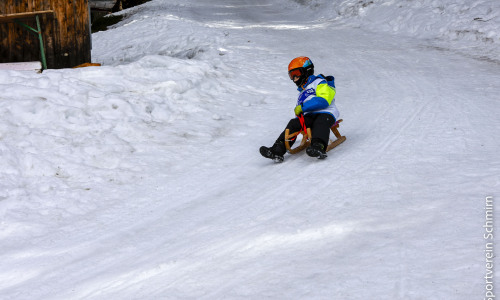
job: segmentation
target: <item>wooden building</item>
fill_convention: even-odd
[[[104,11],[108,12],[121,10],[121,1],[117,0],[89,0],[91,10]]]
[[[0,63],[11,62],[42,61],[45,56],[47,68],[67,68],[91,62],[91,40],[89,4],[88,0],[0,0]]]

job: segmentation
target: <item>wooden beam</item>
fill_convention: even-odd
[[[45,11],[25,12],[23,13],[5,14],[0,15],[0,23],[7,23],[12,21],[13,20],[27,19],[38,15],[49,14],[54,14],[54,10],[43,10]]]
[[[106,0],[102,1],[96,0],[90,0],[89,4],[91,9],[103,10],[107,11],[111,11],[112,9],[115,5],[117,1],[118,0]]]

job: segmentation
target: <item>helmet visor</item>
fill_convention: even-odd
[[[302,70],[301,69],[303,68],[295,68],[297,69],[293,69],[288,72],[289,76],[289,77],[292,81],[295,77],[299,77],[300,78],[302,74]]]

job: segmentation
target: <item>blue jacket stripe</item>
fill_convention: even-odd
[[[305,113],[306,112],[327,108],[330,105],[327,100],[321,97],[315,97],[302,104],[302,109]]]

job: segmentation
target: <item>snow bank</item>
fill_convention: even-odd
[[[332,1],[320,0],[296,0],[300,4],[308,6],[314,10],[319,17],[340,21],[372,31],[380,31],[429,40],[437,40],[434,42],[454,42],[450,45],[454,50],[476,56],[483,56],[500,61],[500,16],[500,1],[490,0],[423,0],[407,1],[385,0],[336,0]]]
[[[93,59],[107,65],[113,65],[126,64],[137,60],[146,55],[158,55],[186,59],[205,58],[218,55],[217,48],[224,36],[222,32],[216,35],[209,29],[196,22],[182,19],[172,13],[179,10],[179,5],[170,4],[159,1],[152,1],[140,6],[125,10],[119,13],[125,16],[124,20],[113,26],[107,31],[103,31],[93,34],[93,39],[100,43],[94,43],[92,51]]]
[[[141,57],[137,62],[115,67],[105,67],[68,70],[49,70],[37,75],[13,71],[0,71],[0,112],[3,120],[0,124],[0,150],[2,157],[0,167],[6,180],[1,180],[0,197],[6,198],[19,192],[26,181],[39,185],[35,190],[47,191],[60,179],[75,183],[115,181],[127,175],[127,170],[139,167],[130,164],[131,155],[145,147],[152,147],[151,140],[161,143],[162,139],[171,141],[186,134],[190,129],[168,129],[175,122],[197,123],[206,118],[211,119],[214,114],[209,110],[216,100],[212,92],[225,84],[219,81],[225,77],[209,63],[155,55]],[[33,178],[43,178],[41,182]]]

